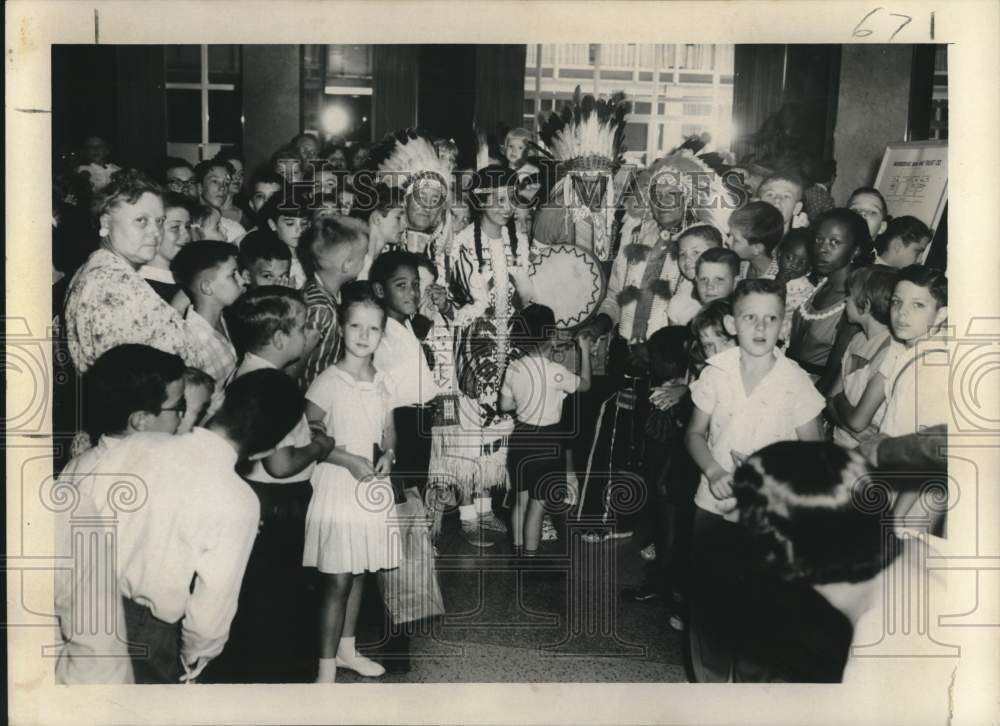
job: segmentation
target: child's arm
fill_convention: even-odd
[[[347,468],[356,479],[360,480],[372,475],[374,471],[372,464],[366,458],[352,454],[341,448],[333,448],[323,460],[327,463]],[[325,428],[323,422],[327,413],[317,405],[307,398],[306,400],[305,413],[311,428]]]
[[[817,416],[802,426],[795,427],[799,441],[820,441],[824,440],[824,434],[821,416]]]
[[[284,479],[299,473],[315,462],[324,460],[334,448],[335,440],[326,434],[315,432],[311,442],[307,445],[298,447],[290,446],[281,448],[263,460],[263,467],[270,476]]]
[[[828,396],[834,381],[841,379],[841,369],[843,357],[848,345],[855,334],[860,331],[860,327],[849,323],[844,313],[838,325],[835,340],[827,361],[825,371],[816,384],[817,389],[823,396]]]
[[[391,409],[386,417],[383,429],[382,446],[384,453],[375,464],[374,471],[377,474],[384,475],[390,472],[395,461],[395,450],[397,437]]]
[[[835,402],[838,398],[846,400],[843,391],[843,377],[839,375],[833,383],[832,387],[827,397],[827,404],[825,410],[825,414],[830,421],[837,426],[844,427],[840,413]]]
[[[880,373],[875,373],[869,381],[857,405],[852,407],[842,395],[830,402],[843,422],[842,426],[855,433],[862,433],[870,426],[875,414],[885,399],[885,377]]]
[[[697,465],[709,480],[711,493],[719,499],[724,499],[732,496],[732,475],[723,468],[714,458],[708,445],[708,429],[710,421],[710,416],[695,405],[685,436],[685,443],[689,452]]]

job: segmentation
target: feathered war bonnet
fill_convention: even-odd
[[[658,190],[672,190],[681,192],[685,211],[683,223],[684,228],[695,224],[711,224],[725,235],[728,230],[728,220],[738,201],[724,183],[723,178],[688,149],[671,153],[654,162],[646,171],[649,176],[649,200],[651,204],[664,203]]]
[[[558,161],[563,172],[588,172],[613,174],[622,164],[624,151],[625,117],[630,109],[623,92],[614,93],[608,100],[599,100],[590,95],[582,96],[578,85],[575,90],[572,104],[565,104],[559,112],[552,112],[539,118],[540,131],[538,135],[547,148],[547,155]]]
[[[419,204],[432,208],[441,205],[447,206],[451,197],[453,178],[449,163],[439,156],[432,137],[421,130],[411,128],[387,134],[371,151],[367,165],[375,174],[375,181],[401,190],[406,201],[414,195]],[[444,274],[447,257],[450,253],[452,233],[451,214],[443,214],[444,220],[433,233],[410,231],[406,234],[428,239],[428,253],[435,262],[440,275]]]
[[[438,155],[433,139],[423,131],[411,128],[387,134],[372,150],[369,156],[368,164],[376,173],[376,181],[402,190],[407,197],[424,184],[436,183],[443,195],[447,197],[452,183],[452,175],[448,163]]]
[[[568,211],[567,222],[593,224],[593,252],[602,260],[611,260],[614,211],[609,201],[615,198],[613,176],[624,161],[625,118],[630,108],[622,92],[615,93],[608,100],[600,100],[591,95],[583,96],[578,85],[571,103],[564,105],[560,110],[539,117],[539,137],[547,149],[538,149],[557,164],[558,181],[553,189],[554,195],[562,188],[562,204]],[[599,202],[604,213],[595,212],[593,208]],[[603,187],[604,193],[600,200],[595,198]],[[580,200],[581,193],[589,197]]]

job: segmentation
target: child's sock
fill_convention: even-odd
[[[486,515],[492,513],[492,498],[488,496],[475,499],[475,508],[478,516],[481,517]]]
[[[478,518],[477,509],[475,504],[459,505],[460,521],[474,521]]]
[[[336,673],[337,667],[336,662],[337,658],[319,658],[319,664],[318,673],[315,683],[332,683],[336,681]]]
[[[355,646],[355,636],[342,638],[339,644],[336,662],[337,666],[352,670],[365,677],[377,677],[384,674],[385,670],[381,665],[357,652]]]

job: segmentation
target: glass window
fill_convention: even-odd
[[[631,160],[636,162],[655,140],[658,151],[673,149],[689,134],[706,132],[712,137],[706,150],[722,152],[729,149],[733,133],[732,118],[734,45],[690,44],[579,44],[543,45],[540,59],[535,45],[527,46],[524,117],[538,110],[546,112],[572,96],[575,86],[580,85],[584,93],[592,93],[596,87],[598,95],[605,96],[622,90],[634,105],[626,132]],[[647,123],[656,124],[651,135],[647,135]],[[540,88],[535,88],[536,74],[540,75]],[[602,71],[595,84],[597,65]],[[557,65],[559,72],[545,73]]]
[[[201,95],[199,90],[173,89],[168,88],[166,92],[167,114],[167,137],[171,142],[180,143],[199,143],[201,139]]]
[[[230,91],[209,91],[209,139],[211,143],[240,144],[242,137],[242,107],[240,94]]]

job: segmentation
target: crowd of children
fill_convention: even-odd
[[[559,328],[552,309],[537,303],[526,266],[539,242],[531,235],[533,207],[516,201],[537,180],[533,133],[515,128],[487,168],[499,171],[464,193],[453,141],[435,147],[456,180],[438,208],[423,209],[418,195],[381,182],[365,192],[351,181],[369,159],[369,148],[323,147],[315,136],[301,133],[244,183],[244,161],[231,150],[196,166],[169,158],[155,175],[110,166],[104,140],[87,139],[85,174],[98,211],[98,234],[61,229],[56,244],[93,244],[93,255],[61,254],[53,259],[79,261],[57,271],[55,309],[84,393],[80,412],[88,441],[62,471],[97,515],[112,506],[107,473],[128,471],[146,484],[145,506],[120,515],[117,596],[129,641],[152,643],[149,659],[124,650],[124,641],[74,628],[74,592],[91,572],[59,576],[56,605],[66,646],[56,668],[61,682],[174,682],[209,677],[239,681],[335,680],[338,667],[376,678],[386,667],[358,652],[355,641],[367,574],[397,568],[404,556],[390,520],[406,489],[425,494],[432,482],[432,430],[469,380],[456,370],[456,340],[488,341],[483,357],[493,417],[513,419],[507,447],[508,514],[479,490],[459,502],[474,545],[509,529],[511,552],[527,567],[542,549],[544,516],[573,500],[588,457],[574,456],[583,434],[566,426],[567,414],[592,387],[612,386],[621,370],[648,383],[648,403],[636,408],[648,504],[636,525],[650,563],[644,583],[622,592],[628,600],[667,600],[671,626],[689,633],[693,678],[708,682],[761,678],[777,669],[746,636],[756,611],[773,603],[741,566],[741,496],[733,475],[758,452],[780,441],[830,441],[849,450],[947,421],[941,368],[921,364],[947,320],[947,282],[943,272],[920,265],[932,232],[915,217],[892,218],[877,189],[858,188],[843,207],[825,205],[814,220],[802,213],[807,185],[793,170],[767,176],[723,227],[656,207],[656,183],[625,201],[615,225],[623,240],[612,265],[601,323],[573,333]],[[593,371],[591,349],[608,334],[625,353],[621,367]],[[470,270],[454,277],[433,237],[443,229],[454,236],[456,259]],[[102,317],[130,317],[106,335],[95,326]],[[262,650],[273,663],[254,662]],[[898,508],[915,505],[900,494]]]

